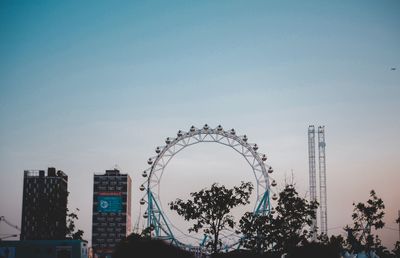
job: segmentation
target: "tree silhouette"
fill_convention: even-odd
[[[383,221],[384,213],[385,215],[384,209],[385,207],[382,199],[377,197],[375,191],[371,189],[370,194],[370,198],[366,204],[360,202],[357,204],[353,203],[354,208],[352,216],[353,222],[353,226],[351,227],[347,225],[345,229],[348,233],[347,241],[351,247],[352,251],[358,252],[362,251],[366,251],[368,253],[373,249],[380,249],[381,245],[381,242],[378,235],[373,235],[371,231],[372,229],[376,230],[384,227],[385,223]]]
[[[82,240],[83,234],[85,232],[79,229],[75,231],[76,225],[75,226],[75,221],[78,220],[78,216],[77,214],[73,212],[69,212],[68,208],[67,211],[67,222],[66,235],[66,239],[78,240]],[[78,209],[76,209],[76,212],[80,210]]]
[[[395,249],[394,247],[393,252],[396,256],[396,257],[400,257],[400,241],[397,241],[395,244]],[[396,220],[395,222],[398,224],[400,224],[400,213],[399,216]]]
[[[210,189],[203,189],[198,192],[193,192],[189,195],[193,198],[186,201],[179,199],[169,203],[171,210],[175,210],[180,215],[187,221],[193,220],[196,222],[189,228],[189,232],[198,232],[201,228],[207,238],[206,245],[207,247],[211,247],[212,252],[216,253],[220,251],[222,243],[219,237],[220,231],[229,227],[233,229],[235,224],[234,217],[228,213],[230,213],[231,209],[239,205],[245,205],[249,203],[249,198],[253,189],[253,185],[249,182],[242,182],[239,187],[236,186],[231,189],[229,189],[224,186],[220,186],[216,183],[213,183]]]
[[[395,257],[400,257],[400,241],[397,241],[395,245],[395,248],[393,250],[394,255],[395,253]]]
[[[265,252],[270,249],[271,243],[273,238],[271,233],[274,229],[274,225],[271,223],[273,219],[272,214],[264,215],[258,215],[251,212],[246,212],[239,222],[239,226],[241,230],[236,233],[242,233],[243,235],[241,242],[244,248],[249,249],[255,251],[259,253]]]
[[[336,235],[331,235],[331,236],[327,242],[326,245],[330,246],[335,252],[337,254],[341,253],[345,248],[346,246],[346,242],[345,238],[341,235],[334,236]]]
[[[299,197],[297,192],[292,184],[285,186],[284,190],[280,192],[278,202],[276,208],[276,214],[260,215],[250,213],[246,213],[239,222],[239,226],[244,236],[242,242],[244,247],[259,252],[265,252],[269,250],[280,252],[291,252],[299,243],[306,242],[309,237],[311,237],[311,233],[308,229],[312,224],[312,220],[316,217],[315,210],[318,206],[317,202],[313,202],[309,203],[306,199]]]
[[[142,236],[137,234],[131,234],[124,239],[119,242],[113,252],[112,257],[115,258],[131,258],[135,257],[158,258],[164,257],[173,258],[189,258],[193,257],[190,253],[180,249],[176,247],[161,240],[153,240],[147,237]]]

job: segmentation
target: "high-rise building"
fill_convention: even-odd
[[[21,230],[20,240],[60,240],[65,239],[66,233],[66,224],[67,202],[68,192],[67,188],[68,182],[68,176],[63,172],[54,168],[48,168],[47,173],[43,170],[24,170],[23,194]]]
[[[92,228],[92,245],[94,255],[100,258],[106,258],[110,257],[116,245],[131,232],[131,179],[129,175],[125,174],[120,174],[119,170],[115,169],[113,170],[106,170],[106,174],[94,174],[94,181],[93,207]]]

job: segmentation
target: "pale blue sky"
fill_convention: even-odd
[[[395,228],[393,221],[400,206],[399,176],[400,86],[400,1],[362,1],[176,1],[116,1],[69,2],[53,1],[4,1],[0,3],[0,204],[1,214],[20,225],[23,170],[54,166],[65,171],[70,176],[71,206],[81,208],[81,224],[90,239],[92,175],[117,164],[134,179],[134,194],[133,215],[138,213],[138,187],[142,180],[140,174],[157,145],[161,145],[165,137],[172,136],[180,129],[187,129],[193,124],[199,127],[206,123],[215,126],[219,124],[246,134],[260,145],[260,151],[270,154],[270,165],[275,167],[277,180],[282,182],[292,169],[301,193],[306,194],[308,178],[307,145],[306,131],[309,124],[326,125],[327,137],[328,205],[328,228],[334,228],[350,222],[351,202],[365,200],[373,187],[387,204],[387,224]],[[193,164],[193,185],[187,184],[187,189],[197,190],[210,182],[203,178],[201,171],[213,169],[200,161],[221,157],[209,163],[235,172],[245,162],[238,157],[234,160],[218,148],[206,147],[195,148],[177,156],[168,182],[188,182],[176,171],[187,172],[188,164]],[[392,245],[399,233],[382,229],[382,236],[387,245]],[[240,177],[236,181],[222,172],[227,184],[236,184]],[[10,231],[1,224],[0,231]],[[166,201],[176,197],[166,195]]]

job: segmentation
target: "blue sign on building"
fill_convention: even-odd
[[[97,197],[98,203],[97,210],[98,212],[111,213],[117,213],[122,212],[122,200],[121,196],[109,196],[101,195]]]

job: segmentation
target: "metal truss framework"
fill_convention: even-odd
[[[187,246],[176,239],[171,229],[172,225],[160,207],[160,184],[162,176],[167,165],[175,155],[187,147],[195,144],[209,142],[218,143],[232,148],[246,159],[252,170],[256,180],[257,199],[254,208],[255,214],[267,214],[271,211],[270,200],[270,180],[268,174],[273,172],[272,167],[264,165],[267,158],[265,154],[257,152],[258,148],[257,144],[248,143],[246,135],[238,136],[233,128],[226,132],[220,125],[216,128],[212,129],[207,124],[203,128],[199,129],[192,126],[188,132],[178,131],[177,137],[172,138],[168,137],[165,141],[166,145],[157,147],[155,151],[157,155],[148,159],[149,168],[143,171],[142,176],[148,178],[145,183],[139,189],[143,191],[146,190],[146,196],[141,200],[141,204],[145,204],[147,198],[147,209],[143,217],[147,219],[147,227],[153,230],[154,237],[167,240],[176,245],[186,247]],[[206,240],[204,239],[198,243],[200,248]],[[230,246],[231,248],[239,243],[235,243]],[[276,185],[274,180],[271,185]]]
[[[310,197],[310,201],[317,201],[317,195],[316,174],[316,167],[315,146],[315,127],[311,124],[308,129],[308,140],[309,162],[309,177]],[[316,218],[311,221],[313,222],[312,223],[311,228],[313,232],[312,239],[314,242],[317,238],[317,220]],[[317,213],[317,210],[315,210],[315,213]]]
[[[327,235],[327,197],[326,174],[326,164],[325,145],[326,147],[325,138],[325,126],[318,126],[318,157],[319,179],[319,190],[320,222],[320,231],[322,235]],[[308,129],[309,170],[310,201],[317,201],[317,191],[316,168],[315,139],[315,129],[314,125],[310,125]],[[317,236],[317,219],[314,219],[311,227],[313,231],[313,240],[316,240]]]
[[[323,126],[319,126],[318,129],[318,139],[319,161],[319,174],[320,196],[320,207],[321,229],[321,234],[327,235],[327,197],[326,174],[326,166],[325,145],[326,147],[325,138],[325,127]]]

